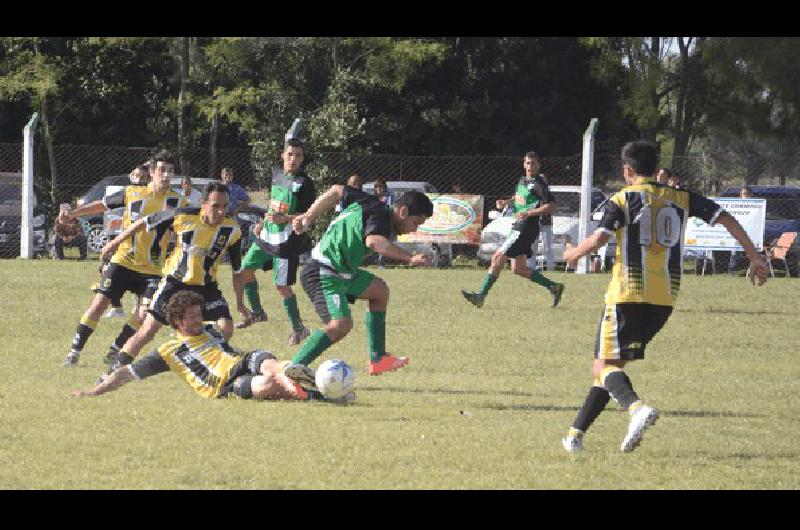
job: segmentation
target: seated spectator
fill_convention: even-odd
[[[87,241],[79,220],[76,218],[68,219],[62,223],[57,217],[54,228],[53,247],[53,258],[59,260],[64,260],[64,247],[78,247],[80,254],[80,259],[83,260],[87,259]]]
[[[190,176],[184,176],[181,185],[181,194],[187,198],[189,207],[199,208],[201,206],[202,194],[200,191],[192,187],[192,181]]]

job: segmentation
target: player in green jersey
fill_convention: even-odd
[[[256,322],[267,321],[267,315],[261,304],[255,272],[259,269],[266,271],[273,269],[273,283],[281,298],[292,327],[288,342],[289,346],[298,344],[311,333],[304,325],[297,306],[297,300],[292,288],[296,281],[300,255],[311,249],[311,240],[307,234],[295,234],[292,229],[292,220],[298,215],[307,211],[316,198],[314,183],[304,172],[305,152],[304,144],[299,139],[291,139],[286,142],[282,155],[284,171],[273,174],[272,181],[269,212],[265,215],[265,220],[254,228],[257,238],[243,259],[242,270],[245,294],[251,310],[251,318],[237,324],[237,328],[245,328]]]
[[[316,200],[306,213],[298,216],[293,221],[294,231],[304,233],[321,214],[341,203],[342,211],[333,220],[311,254],[311,261],[303,267],[301,281],[324,325],[306,340],[291,362],[307,366],[333,344],[346,336],[352,328],[353,322],[348,304],[360,299],[369,301],[365,320],[370,357],[368,374],[375,375],[405,367],[409,362],[407,357],[397,357],[385,352],[385,321],[389,292],[387,284],[369,272],[360,268],[367,253],[372,250],[385,257],[415,266],[430,266],[430,258],[424,254],[410,254],[391,242],[396,235],[413,232],[433,214],[433,205],[425,194],[415,191],[407,192],[391,206],[385,205],[374,196],[349,186],[334,185]]]
[[[554,210],[555,200],[546,182],[539,173],[540,157],[536,152],[528,152],[524,157],[525,176],[518,181],[514,196],[508,199],[499,199],[496,204],[499,210],[513,205],[515,216],[515,222],[507,239],[492,257],[490,268],[479,292],[462,291],[462,295],[476,307],[481,308],[486,297],[499,276],[505,263],[510,259],[512,272],[548,289],[552,296],[552,307],[557,307],[564,290],[564,285],[550,280],[534,269],[527,267],[527,259],[532,256],[532,245],[538,240],[541,216],[551,215]]]

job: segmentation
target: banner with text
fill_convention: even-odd
[[[484,199],[482,195],[450,194],[427,193],[433,204],[433,215],[415,232],[398,236],[398,241],[411,243],[428,242],[479,245],[483,219],[483,207]]]
[[[766,199],[760,198],[727,198],[718,197],[710,199],[719,204],[741,224],[758,250],[762,249],[766,214]],[[743,250],[736,240],[732,237],[724,226],[716,224],[713,228],[699,218],[691,217],[688,221],[684,241],[684,248],[696,250],[721,250],[726,251]]]

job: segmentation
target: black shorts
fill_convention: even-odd
[[[641,303],[621,303],[604,306],[597,332],[595,347],[595,359],[617,359],[628,360],[643,359],[646,346],[665,324],[672,313],[673,307]]]
[[[186,290],[198,293],[203,296],[204,302],[202,309],[202,316],[204,321],[215,321],[221,319],[232,320],[228,305],[221,292],[216,282],[208,285],[188,285],[170,276],[165,276],[160,281],[152,299],[148,312],[157,320],[164,325],[169,325],[166,316],[166,306],[173,294],[181,290]]]
[[[539,233],[539,226],[531,227],[527,226],[520,230],[512,230],[509,236],[499,249],[507,258],[515,258],[524,254],[528,259],[533,255],[532,244],[537,241]]]
[[[255,350],[246,354],[234,367],[228,381],[223,387],[218,397],[220,398],[227,397],[233,390],[237,379],[241,377],[251,377],[261,374],[260,367],[264,360],[271,359],[275,359],[275,356],[270,352],[263,350]]]
[[[151,299],[156,289],[161,277],[157,275],[151,275],[137,272],[115,263],[111,263],[105,268],[100,283],[94,292],[103,294],[113,301],[119,301],[126,290],[144,298]]]

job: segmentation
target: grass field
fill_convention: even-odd
[[[460,288],[478,289],[484,269],[425,270],[373,269],[392,287],[387,334],[388,351],[411,357],[408,369],[378,377],[367,377],[362,302],[354,308],[354,332],[323,356],[345,358],[356,370],[357,401],[347,407],[321,403],[203,400],[171,374],[164,374],[96,398],[66,398],[69,390],[89,388],[104,368],[101,358],[123,320],[102,319],[76,369],[61,368],[78,320],[90,300],[89,286],[98,279],[96,262],[0,261],[0,310],[3,316],[0,340],[0,489],[769,489],[797,489],[800,484],[800,398],[800,364],[797,359],[800,280],[777,278],[758,290],[742,278],[685,275],[680,301],[669,323],[649,346],[646,361],[632,364],[628,371],[638,394],[663,413],[634,454],[618,451],[628,419],[612,402],[588,433],[584,454],[568,455],[559,444],[591,385],[591,351],[608,275],[547,274],[568,286],[560,307],[552,311],[546,291],[505,271],[482,309],[474,309],[461,298]],[[263,347],[286,359],[297,350],[286,346],[289,324],[270,282],[262,281],[262,297],[271,320],[235,334],[231,344],[243,349]],[[320,324],[305,294],[298,288],[301,313],[312,328]],[[220,280],[230,303],[233,299],[229,266],[220,267]],[[157,340],[170,336],[164,329]]]

